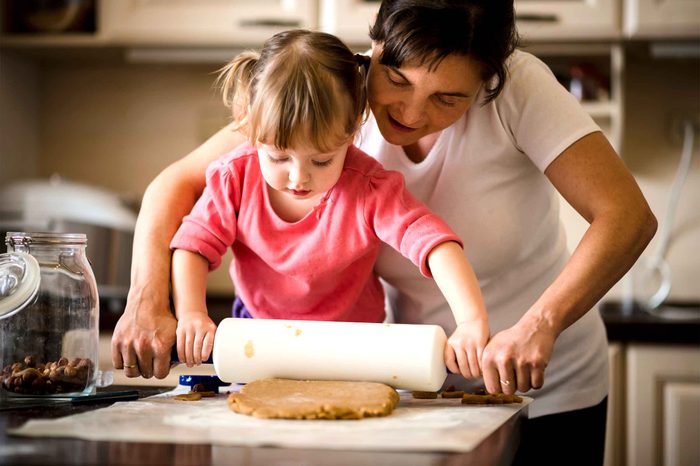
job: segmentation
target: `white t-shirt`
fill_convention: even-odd
[[[559,274],[569,257],[564,230],[559,218],[559,205],[555,190],[543,172],[556,157],[578,139],[600,129],[578,103],[557,81],[545,64],[529,53],[517,51],[508,59],[509,75],[502,93],[493,101],[485,105],[479,100],[454,124],[442,131],[426,159],[417,164],[408,159],[401,147],[386,143],[373,117],[364,125],[356,143],[363,150],[376,158],[387,168],[403,172],[409,190],[444,219],[464,241],[465,252],[477,275],[485,299],[492,335],[515,324]],[[526,393],[536,399],[529,409],[530,418],[593,406],[606,397],[608,384],[606,332],[598,311],[593,309],[564,331],[556,341],[552,358],[546,370],[544,388]],[[434,281],[426,278],[407,260],[390,248],[384,246],[375,269],[388,284],[387,293],[396,322],[440,324],[450,334],[455,328],[453,315]],[[451,377],[447,383],[454,384],[460,379]]]

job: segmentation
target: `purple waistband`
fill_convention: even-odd
[[[236,318],[253,318],[249,311],[245,306],[241,299],[237,295],[233,304],[232,312],[232,316]]]

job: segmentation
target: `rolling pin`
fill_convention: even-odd
[[[263,378],[287,378],[303,380],[336,380],[381,382],[399,389],[426,391],[438,391],[442,385],[447,374],[444,362],[445,332],[439,325],[424,325],[258,319],[226,318],[218,325],[213,350],[214,369],[220,379],[229,383],[244,383]]]

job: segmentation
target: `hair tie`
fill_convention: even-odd
[[[369,67],[371,61],[370,57],[367,56],[362,54],[355,54],[355,59],[358,65],[364,67],[366,71]]]

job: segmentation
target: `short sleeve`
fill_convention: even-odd
[[[441,218],[432,212],[406,189],[403,177],[399,172],[381,169],[375,172],[369,179],[365,198],[364,213],[367,224],[381,240],[398,251],[416,265],[424,276],[432,278],[427,261],[427,257],[434,247],[446,241],[454,241],[463,246],[460,239]]]
[[[540,60],[528,53],[517,51],[509,58],[509,74],[502,93],[494,101],[503,125],[510,134],[515,145],[532,160],[542,173],[553,160],[572,144],[584,136],[601,130],[572,94],[567,91],[557,80],[549,68]]]
[[[240,205],[240,183],[235,173],[223,159],[212,163],[207,170],[206,188],[188,216],[184,218],[170,245],[170,249],[183,249],[200,254],[208,260],[210,270],[216,269],[220,265],[222,257],[235,240],[236,236],[237,210]]]

